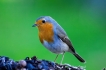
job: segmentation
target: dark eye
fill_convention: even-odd
[[[42,19],[42,23],[45,23],[47,21],[43,20]]]

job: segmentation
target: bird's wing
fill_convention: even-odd
[[[67,35],[63,28],[59,25],[59,26],[56,27],[58,37],[64,42],[68,45],[71,51],[71,52],[75,53],[75,49],[73,48],[72,44]]]

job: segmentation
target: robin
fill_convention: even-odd
[[[42,16],[40,17],[36,20],[36,23],[31,27],[33,27],[37,26],[39,31],[39,37],[40,41],[46,48],[52,52],[57,54],[57,55],[54,61],[56,61],[57,58],[59,54],[63,54],[62,57],[61,62],[61,64],[64,58],[64,53],[67,52],[69,52],[73,54],[79,61],[84,63],[86,61],[81,57],[79,55],[75,50],[70,40],[65,31],[52,17],[48,16]]]

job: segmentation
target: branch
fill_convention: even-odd
[[[57,63],[51,62],[53,61],[44,60],[40,60],[36,58],[36,56],[31,57],[33,58],[26,57],[24,60],[16,61],[13,60],[8,57],[2,56],[0,56],[0,70],[86,70],[82,67],[80,67],[72,66],[68,64],[61,65]]]

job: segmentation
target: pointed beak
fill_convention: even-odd
[[[32,27],[36,27],[37,25],[38,24],[34,24],[33,26],[32,24]]]

